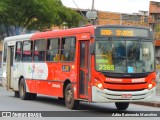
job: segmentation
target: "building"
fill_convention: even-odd
[[[148,21],[148,12],[146,11],[140,11],[137,13],[130,14],[122,13],[111,12],[105,11],[97,11],[97,18],[95,23],[98,25],[118,25],[116,24],[121,25],[128,25],[139,26],[143,26],[147,27],[149,26]],[[75,9],[71,8],[74,10],[80,13],[83,17],[87,15],[86,14],[88,10],[86,9]],[[83,25],[83,23],[80,23],[80,25]]]
[[[150,1],[149,12],[149,26],[153,29],[154,33],[154,38],[156,39],[160,39],[160,2],[158,2]]]
[[[160,72],[160,2],[158,2],[150,1],[149,12],[149,26],[153,29],[154,33],[155,43],[155,50],[156,62],[157,66],[156,64],[157,71],[158,69]]]
[[[144,26],[148,27],[148,15],[139,13],[130,14],[120,13],[106,12],[98,11],[98,18],[97,20],[99,25],[108,24],[114,24],[127,25],[140,26]]]

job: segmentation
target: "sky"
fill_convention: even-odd
[[[95,2],[94,1],[94,6],[95,10],[106,11],[122,13],[138,13],[139,10],[145,11],[149,11],[149,2],[151,1],[160,2],[160,0],[94,0]],[[64,6],[73,8],[77,8],[75,4],[73,3],[75,2],[79,8],[84,9],[91,9],[92,5],[92,0],[61,0]]]

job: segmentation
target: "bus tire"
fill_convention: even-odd
[[[70,109],[77,109],[79,105],[79,100],[75,100],[74,97],[74,91],[70,82],[66,87],[65,92],[65,103],[67,108]]]
[[[64,98],[60,97],[58,97],[59,102],[60,101],[64,101]]]
[[[14,91],[14,96],[18,98],[20,97],[19,92],[20,91]]]
[[[115,104],[118,110],[126,110],[128,108],[129,104],[129,102],[116,102]]]
[[[33,93],[28,93],[29,95],[29,99],[31,100],[35,100],[37,98],[37,94]]]
[[[30,98],[30,94],[26,92],[26,86],[24,78],[22,78],[20,82],[19,88],[20,98],[23,100],[28,100]]]

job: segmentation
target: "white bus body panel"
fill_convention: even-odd
[[[11,84],[9,88],[10,89],[14,89],[12,90],[18,91],[19,87],[18,89],[18,85],[20,74],[23,75],[24,73],[24,67],[25,69],[23,62],[16,63],[14,57],[15,59],[15,55],[16,43],[18,41],[22,41],[31,40],[31,36],[32,38],[33,34],[27,34],[25,35],[21,35],[8,37],[4,39],[4,44],[7,43],[7,50],[10,47],[14,47],[13,63],[13,66],[10,66],[11,70],[10,79],[11,77],[10,81],[10,85]],[[7,86],[7,62],[4,62],[2,57],[2,61],[3,75],[3,86]],[[18,67],[18,68],[16,71],[15,69],[17,65]],[[3,49],[4,51],[4,48]]]
[[[106,89],[102,90],[94,86],[92,86],[92,102],[152,102],[155,100],[152,98],[155,98],[156,91],[156,87],[153,88],[149,90],[147,89],[140,91],[130,91],[132,92],[124,91],[113,91]],[[122,98],[123,93],[124,94],[130,94],[133,96],[130,98]]]

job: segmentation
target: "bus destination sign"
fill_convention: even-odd
[[[100,28],[99,31],[99,35],[102,36],[117,36],[121,37],[119,36],[126,37],[141,37],[139,36],[144,37],[149,37],[149,33],[148,29],[133,28]]]

